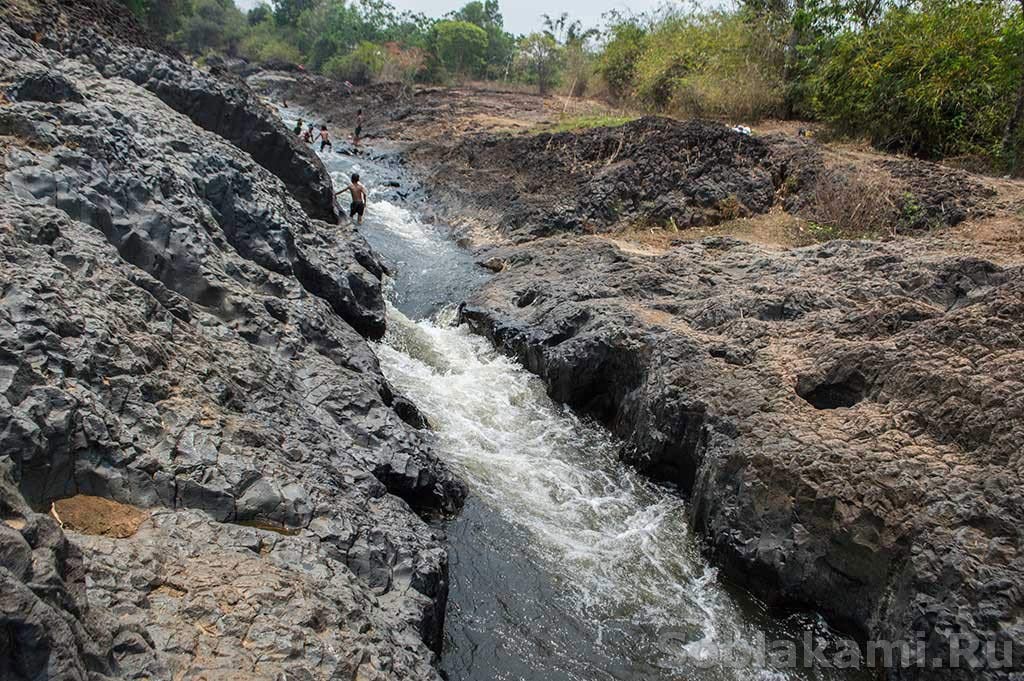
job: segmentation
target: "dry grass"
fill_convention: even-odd
[[[671,227],[631,224],[604,236],[626,250],[648,253],[662,252],[681,242],[693,241],[714,236],[729,236],[737,239],[771,248],[786,248],[803,245],[816,239],[810,238],[807,221],[788,213],[778,207],[767,213],[733,219],[711,226],[686,228],[682,230]]]
[[[637,116],[625,114],[603,113],[595,114],[571,115],[561,115],[557,121],[549,125],[539,126],[530,131],[535,133],[544,132],[558,133],[563,132],[574,132],[601,127],[617,127],[636,120]]]
[[[827,169],[819,176],[813,188],[810,203],[804,212],[823,240],[834,238],[875,238],[896,236],[896,228],[899,222],[901,207],[904,201],[905,189],[885,171],[875,168],[860,166]]]

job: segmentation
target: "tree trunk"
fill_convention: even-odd
[[[801,43],[803,37],[797,28],[796,23],[801,14],[804,7],[804,0],[797,0],[794,6],[790,29],[785,50],[785,60],[783,68],[783,81],[785,89],[784,98],[784,108],[783,115],[784,119],[789,120],[793,118],[795,111],[795,96],[793,92],[794,81],[796,77],[795,72],[798,59],[798,47]]]
[[[1021,81],[1018,87],[1018,91],[1015,105],[1012,113],[1006,125],[1002,142],[1002,154],[1004,158],[1008,162],[1010,172],[1013,173],[1016,169],[1016,142],[1017,132],[1024,117],[1024,70],[1022,70]]]
[[[1015,105],[1010,117],[1007,122],[1004,133],[1001,152],[1008,165],[1009,170],[1011,174],[1016,171],[1017,157],[1016,138],[1021,123],[1024,118],[1024,64],[1022,62],[1020,80]],[[1022,15],[1024,15],[1024,0],[1020,0]]]

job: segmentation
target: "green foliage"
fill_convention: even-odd
[[[283,62],[295,64],[301,63],[302,55],[294,46],[278,38],[272,38],[260,40],[254,40],[252,34],[242,42],[240,50],[246,57],[252,60],[262,62]]]
[[[246,16],[248,24],[251,26],[256,26],[267,21],[273,16],[273,12],[269,5],[265,4],[261,4],[249,10]]]
[[[305,11],[311,9],[318,4],[317,0],[273,0],[275,20],[279,26],[286,26],[293,25],[297,22],[300,15]]]
[[[141,21],[151,30],[158,35],[167,36],[181,28],[182,23],[193,11],[191,0],[120,0],[121,4],[125,6]]]
[[[120,0],[121,4],[128,8],[135,15],[140,18],[144,18],[148,9],[148,4],[147,0]]]
[[[339,80],[346,80],[358,85],[370,83],[383,67],[385,62],[385,51],[381,46],[364,40],[355,50],[347,54],[333,57],[325,63],[322,70],[324,74]]]
[[[515,47],[515,38],[504,30],[503,19],[497,0],[473,0],[451,15],[452,19],[473,24],[483,29],[487,35],[487,47],[484,57],[486,76],[500,78],[507,75]]]
[[[198,54],[209,49],[235,54],[245,33],[246,23],[244,17],[231,0],[194,0],[191,14],[183,20],[182,27],[175,40],[190,53]]]
[[[250,59],[291,61],[352,82],[479,77],[530,82],[546,93],[562,83],[570,95],[583,96],[599,75],[613,98],[647,109],[736,121],[775,116],[812,116],[828,122],[839,134],[867,137],[881,147],[933,157],[966,156],[983,161],[1020,159],[1024,134],[1010,123],[1024,72],[1024,11],[1011,0],[740,0],[734,8],[684,11],[667,7],[650,14],[626,18],[614,14],[597,51],[591,33],[567,15],[545,16],[541,30],[517,39],[505,31],[498,0],[471,0],[441,20],[398,10],[386,0],[269,0],[243,16],[231,0],[119,0],[152,30],[192,54],[238,51]]]
[[[1019,15],[996,0],[926,0],[917,7],[891,9],[872,31],[843,31],[811,81],[815,111],[842,133],[867,136],[879,146],[935,157],[969,154],[995,155],[1014,100],[1021,67],[1022,25]]]
[[[530,82],[536,83],[541,94],[547,93],[557,82],[564,54],[564,49],[550,32],[533,33],[520,40],[517,57],[518,65],[526,75]]]
[[[634,67],[633,83],[635,96],[647,107],[672,110],[680,114],[749,120],[778,114],[781,110],[783,95],[783,63],[781,47],[766,26],[738,12],[715,11],[689,15],[673,16],[655,27],[644,39],[644,49]]]
[[[637,63],[646,50],[647,31],[634,21],[624,21],[611,26],[609,39],[598,61],[598,71],[603,77],[612,95],[617,98],[624,98],[632,94]]]
[[[168,36],[180,30],[187,19],[193,12],[193,3],[189,0],[148,0],[145,21],[150,30],[160,36]]]
[[[484,67],[488,40],[486,31],[473,23],[456,20],[443,20],[434,24],[433,46],[438,62],[449,73],[459,76],[478,75]]]

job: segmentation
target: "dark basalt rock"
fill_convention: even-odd
[[[249,154],[254,160],[279,178],[311,217],[333,223],[337,220],[331,181],[322,163],[312,150],[288,130],[276,115],[241,81],[225,82],[182,62],[167,59],[155,53],[113,44],[94,33],[83,32],[77,35],[69,50],[71,54],[90,60],[105,76],[126,78],[152,92],[170,107],[187,116],[197,125],[222,137]]]
[[[414,154],[424,172],[431,175],[432,198],[454,208],[451,218],[457,222],[459,207],[468,206],[484,209],[506,236],[518,242],[560,233],[601,233],[626,225],[680,229],[712,225],[781,208],[816,221],[818,192],[827,182],[843,186],[859,180],[856,169],[827,163],[820,147],[808,141],[777,135],[750,137],[716,122],[647,117],[619,126],[553,134],[521,135],[482,134],[467,136],[445,146],[423,144]],[[936,164],[907,161],[880,161],[873,163],[876,172],[890,178],[894,195],[890,217],[901,233],[960,223],[991,191],[962,173]]]
[[[136,20],[132,12],[126,11],[125,5],[115,0],[0,0],[0,15],[8,26],[21,37],[37,42],[51,49],[59,49],[69,36],[86,28],[90,29],[119,44],[129,45],[160,53],[173,60],[183,61],[183,57],[160,37],[149,32]]]
[[[333,223],[337,220],[330,177],[317,156],[290,133],[273,111],[240,80],[220,78],[194,67],[161,40],[143,30],[122,5],[112,0],[41,0],[30,3],[0,0],[0,14],[11,28],[22,36],[93,63],[105,76],[127,78],[153,92],[167,105],[190,118],[199,126],[221,136],[249,154],[254,160],[279,178],[311,217]]]
[[[623,438],[622,457],[653,477],[677,484],[690,498],[691,520],[728,576],[781,606],[813,606],[860,637],[893,641],[924,639],[928,659],[949,659],[950,641],[964,633],[998,649],[1012,643],[1013,668],[899,669],[897,679],[1012,679],[1024,665],[1024,628],[1018,616],[1024,606],[1024,461],[1024,387],[1018,370],[1024,335],[1024,271],[970,258],[930,259],[921,243],[837,242],[779,253],[732,240],[710,239],[677,245],[661,255],[629,253],[598,237],[558,237],[487,253],[509,264],[463,307],[462,318],[543,378],[552,397],[595,415]]]
[[[41,678],[80,680],[105,678],[115,666],[109,652],[109,630],[87,608],[83,558],[80,549],[67,539],[53,518],[33,512],[23,501],[11,474],[11,461],[0,456],[0,613],[5,633],[0,639],[0,676],[11,681],[28,681]]]
[[[7,95],[9,99],[16,101],[33,101],[53,103],[67,101],[79,102],[83,101],[83,97],[70,82],[58,74],[44,73],[40,74],[29,74],[17,80],[14,85],[7,87]]]
[[[10,482],[0,485],[1,677],[16,679],[193,678],[244,674],[254,679],[309,678],[434,679],[448,585],[444,539],[416,514],[450,513],[460,506],[466,489],[433,454],[431,433],[408,424],[415,414],[389,386],[363,336],[378,337],[384,331],[383,267],[358,233],[310,218],[277,178],[221,136],[204,130],[132,80],[103,76],[91,63],[46,49],[0,24],[0,80],[16,84],[27,75],[65,84],[82,98],[20,98],[0,108],[0,129],[19,133],[0,148],[0,458]],[[80,495],[100,497],[147,510],[150,517],[127,539],[65,532],[46,513],[54,501]],[[198,102],[208,81],[192,79]],[[160,65],[164,58],[130,52]]]

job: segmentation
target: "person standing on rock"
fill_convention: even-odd
[[[353,146],[358,147],[360,142],[361,135],[364,119],[363,109],[358,109],[355,120],[355,128],[353,138]]]
[[[302,135],[303,131],[303,119],[299,118],[297,122],[294,130],[294,134],[298,137]]]
[[[361,225],[363,220],[367,199],[367,192],[365,187],[360,181],[360,175],[357,173],[351,176],[351,181],[350,185],[335,193],[335,197],[348,191],[351,193],[352,201],[350,211],[350,219],[356,219],[356,224]]]
[[[326,125],[322,125],[319,136],[321,140],[320,151],[323,152],[326,147],[331,147],[333,151],[333,146],[331,142],[328,130]]]
[[[312,143],[313,139],[314,123],[310,122],[306,131],[304,135],[304,139],[306,143]]]

